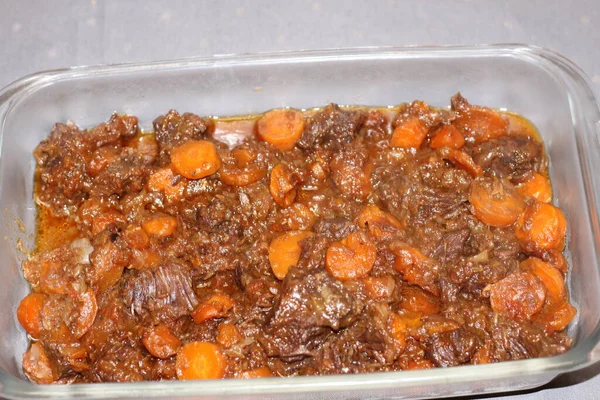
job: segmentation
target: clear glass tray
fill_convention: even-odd
[[[257,399],[326,396],[330,398],[420,398],[485,393],[530,388],[546,383],[560,373],[581,368],[598,359],[600,286],[599,259],[600,224],[597,215],[600,183],[599,109],[587,78],[574,64],[552,51],[521,45],[497,45],[472,47],[372,48],[248,55],[231,55],[138,64],[75,68],[38,73],[15,82],[0,91],[0,202],[2,223],[0,229],[0,254],[4,262],[0,270],[0,280],[5,284],[0,292],[0,304],[5,311],[0,316],[0,395],[9,398],[38,398],[170,397],[218,398],[240,396]],[[573,268],[569,283],[571,297],[580,312],[568,331],[576,339],[574,347],[564,355],[548,358],[429,370],[348,375],[218,381],[87,384],[67,386],[42,386],[26,382],[19,366],[28,341],[15,316],[16,306],[29,290],[21,271],[17,241],[31,247],[35,223],[35,208],[32,198],[34,163],[31,152],[56,122],[71,119],[84,128],[106,120],[114,110],[139,116],[142,127],[150,128],[152,119],[172,108],[207,115],[246,114],[284,106],[303,108],[334,102],[341,104],[389,105],[420,98],[435,106],[447,106],[451,95],[460,90],[471,102],[518,112],[536,123],[547,146],[556,201],[565,212],[569,223],[569,260]],[[17,219],[24,223],[24,232],[18,228]]]

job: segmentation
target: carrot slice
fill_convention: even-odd
[[[358,225],[362,228],[367,228],[370,235],[377,239],[386,239],[391,237],[401,229],[403,228],[402,223],[396,218],[390,214],[383,211],[376,206],[372,205],[369,205],[362,210],[358,217]]]
[[[569,325],[576,315],[577,311],[573,305],[566,301],[565,301],[556,305],[546,307],[539,313],[533,316],[532,320],[536,323],[543,326],[547,334],[551,334],[558,331],[561,331]]]
[[[181,348],[176,357],[176,373],[179,380],[221,379],[225,374],[227,366],[227,358],[221,351],[220,347],[212,343],[196,341],[188,343]]]
[[[564,215],[560,209],[550,204],[537,202],[528,206],[518,219],[515,228],[515,234],[519,242],[522,249],[526,252],[533,254],[541,254],[543,251],[552,249],[559,250],[563,250],[566,234],[567,224]]]
[[[438,153],[441,157],[450,161],[458,167],[468,172],[471,176],[475,178],[483,175],[483,169],[477,164],[474,161],[468,154],[463,151],[447,147],[444,147],[440,149],[439,148]]]
[[[528,272],[517,272],[508,276],[496,283],[489,286],[490,294],[490,302],[493,311],[506,316],[517,321],[524,321],[529,319],[542,309],[546,296],[545,287],[538,277]]]
[[[417,285],[437,297],[440,291],[437,283],[439,276],[439,265],[435,259],[428,257],[416,248],[401,242],[395,242],[389,246],[395,256],[394,269],[398,272],[402,274],[402,279],[412,285]]]
[[[269,190],[276,204],[282,207],[288,207],[294,202],[297,192],[295,188],[296,183],[296,178],[288,166],[282,163],[274,167],[271,172]]]
[[[342,281],[361,278],[367,275],[373,267],[376,259],[377,253],[375,244],[369,239],[365,231],[361,231],[350,234],[345,238],[338,242],[333,243],[327,248],[325,266],[327,271],[335,278]]]
[[[301,254],[301,248],[299,244],[300,241],[310,237],[314,236],[314,233],[309,231],[292,231],[277,237],[271,241],[268,252],[270,265],[274,275],[280,280],[284,279],[290,267],[297,265]]]
[[[387,328],[390,335],[393,338],[396,345],[396,348],[400,354],[405,350],[406,346],[406,337],[407,327],[403,319],[399,315],[395,313],[391,313],[388,319],[387,324]]]
[[[189,179],[200,179],[215,173],[221,168],[221,160],[217,152],[214,144],[205,140],[189,141],[173,149],[171,153],[171,157],[172,167],[175,172]]]
[[[58,371],[48,356],[41,342],[36,342],[31,344],[30,348],[25,353],[23,356],[23,368],[28,377],[34,382],[40,384],[52,384],[58,377]]]
[[[22,300],[17,309],[17,318],[19,322],[30,336],[35,339],[39,338],[40,332],[42,328],[41,319],[41,312],[46,301],[48,295],[37,293],[31,293]]]
[[[394,128],[390,142],[390,147],[406,148],[404,149],[413,148],[419,148],[427,135],[428,129],[422,121],[417,116],[411,116],[403,121]]]
[[[157,214],[150,219],[142,223],[142,228],[147,234],[163,238],[170,236],[174,233],[178,225],[177,218],[169,215]]]
[[[568,270],[568,264],[566,259],[561,250],[551,249],[544,252],[541,256],[542,260],[557,269],[564,274],[566,274]]]
[[[244,379],[264,378],[273,376],[270,369],[266,367],[260,367],[262,368],[258,368],[250,370],[245,371],[240,374],[239,373],[239,378]]]
[[[567,297],[564,280],[560,271],[535,257],[531,257],[520,263],[520,270],[526,272],[531,272],[541,280],[546,289],[546,302],[553,304],[563,303]]]
[[[98,307],[96,297],[92,290],[88,290],[79,296],[79,314],[71,328],[71,330],[74,336],[79,339],[90,329],[94,322],[98,311]]]
[[[149,353],[158,358],[165,359],[175,355],[181,347],[181,342],[166,325],[161,324],[145,331],[142,339],[142,343]]]
[[[291,150],[299,139],[304,129],[305,123],[303,114],[299,111],[291,109],[274,109],[264,114],[257,122],[257,128],[258,136],[263,140],[273,145],[281,151]]]
[[[466,112],[461,112],[461,115],[453,121],[453,125],[459,130],[464,137],[469,139],[472,143],[476,144],[506,135],[507,133],[508,123],[504,117],[499,113],[489,108],[474,106],[469,106]]]
[[[382,299],[389,298],[392,294],[396,286],[394,279],[390,276],[380,277],[376,277],[368,276],[362,279],[366,291],[369,296],[374,299]]]
[[[267,175],[267,164],[258,159],[258,154],[252,149],[245,146],[241,146],[231,151],[230,157],[224,157],[222,167],[219,175],[222,182],[231,186],[245,186],[258,181]]]
[[[525,208],[526,204],[521,195],[510,183],[500,180],[485,178],[478,178],[472,182],[469,200],[474,210],[475,215],[479,220],[488,225],[496,227],[507,227],[513,224],[518,218]]]
[[[235,303],[233,299],[227,295],[223,294],[215,294],[198,305],[192,313],[192,317],[195,322],[199,324],[209,319],[219,318],[223,318],[227,316],[230,310],[234,307]]]
[[[174,201],[182,198],[185,192],[186,186],[185,182],[181,181],[177,182],[177,177],[171,168],[161,168],[150,175],[147,185],[149,191],[154,192],[162,192],[168,201]]]
[[[440,310],[440,303],[438,299],[420,288],[415,286],[407,286],[402,289],[402,297],[401,304],[403,309],[424,315],[430,315],[437,314]]]
[[[523,183],[518,185],[517,188],[521,193],[525,197],[531,197],[542,203],[550,203],[552,200],[552,189],[550,181],[547,177],[539,173],[535,173],[531,179]]]
[[[442,125],[442,127],[437,130],[430,143],[430,147],[433,149],[438,149],[443,147],[447,147],[455,149],[459,149],[463,146],[465,142],[464,138],[457,128],[452,125]]]
[[[219,326],[216,338],[216,341],[220,344],[225,348],[229,348],[242,340],[242,336],[239,330],[236,325],[229,323],[221,323]]]

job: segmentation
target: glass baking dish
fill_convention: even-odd
[[[600,323],[599,220],[600,178],[593,172],[600,171],[599,109],[587,78],[573,63],[551,51],[520,44],[466,47],[439,47],[373,48],[248,55],[229,55],[137,64],[82,67],[38,73],[13,83],[0,91],[0,205],[2,213],[0,253],[2,257],[0,303],[5,312],[0,314],[0,395],[9,398],[193,397],[198,398],[306,398],[320,394],[329,398],[424,398],[526,389],[546,383],[559,374],[584,367],[600,358]],[[36,210],[31,196],[35,164],[30,152],[49,132],[54,122],[72,120],[84,128],[106,120],[114,111],[138,115],[143,128],[150,128],[152,119],[172,108],[207,115],[247,114],[285,106],[300,108],[323,105],[329,102],[356,105],[389,105],[420,98],[435,106],[447,106],[451,96],[459,90],[472,103],[511,110],[527,117],[538,127],[549,154],[555,200],[565,212],[569,223],[568,257],[573,269],[568,281],[572,300],[580,312],[568,331],[575,339],[574,347],[565,354],[549,358],[429,370],[348,375],[217,381],[128,383],[37,386],[25,380],[19,365],[28,341],[15,316],[16,307],[29,290],[20,270],[21,249],[32,247]]]

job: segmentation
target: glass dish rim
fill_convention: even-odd
[[[557,374],[585,367],[594,361],[593,352],[600,341],[600,322],[590,335],[564,354],[552,357],[478,365],[468,365],[449,368],[437,368],[430,370],[385,372],[351,375],[307,376],[288,378],[269,378],[257,380],[228,380],[225,386],[222,380],[193,382],[165,381],[151,381],[136,383],[110,383],[80,384],[64,386],[50,385],[38,385],[16,378],[0,369],[0,393],[12,397],[31,395],[49,397],[70,395],[99,397],[110,396],[135,396],[141,389],[150,396],[177,394],[182,396],[195,394],[212,395],[228,395],[258,393],[266,394],[329,391],[344,389],[377,389],[425,384],[454,383],[475,381],[480,376],[491,376],[498,379],[539,374]],[[374,60],[388,57],[411,59],[501,56],[512,55],[535,61],[564,85],[567,79],[577,86],[577,90],[585,94],[595,114],[595,120],[599,121],[600,111],[588,77],[577,65],[557,52],[540,47],[524,44],[504,44],[421,46],[380,46],[311,50],[299,50],[257,53],[225,54],[154,61],[81,66],[41,71],[24,77],[12,82],[0,90],[0,147],[4,130],[4,123],[12,108],[13,103],[43,87],[64,80],[139,72],[222,66],[325,61],[329,59],[360,60]],[[593,193],[587,197],[588,206],[598,204]],[[585,186],[591,194],[590,182],[582,171]],[[598,255],[598,237],[592,250]],[[575,119],[574,106],[571,101],[571,116]],[[548,66],[558,67],[558,71],[549,71]],[[572,89],[567,87],[567,92],[572,95]]]

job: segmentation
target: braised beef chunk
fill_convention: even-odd
[[[311,355],[327,338],[332,333],[348,326],[357,319],[363,307],[362,302],[351,294],[343,285],[325,272],[307,273],[299,269],[291,269],[285,279],[279,299],[274,307],[273,314],[268,323],[265,330],[268,339],[264,342],[268,353],[272,356],[278,356],[284,358],[295,358]]]
[[[542,144],[534,141],[531,138],[522,136],[507,136],[481,143],[473,147],[473,160],[487,172],[500,178],[507,177],[514,183],[521,183],[531,179],[534,172],[543,172],[547,166],[547,162],[543,150]]]
[[[350,143],[357,134],[365,117],[364,112],[359,110],[345,111],[335,104],[330,104],[322,111],[316,114],[310,118],[300,139],[297,143],[297,146],[306,150],[313,150],[319,147],[330,149],[338,149],[344,145]]]
[[[467,330],[462,329],[458,329],[450,332],[446,332],[439,334],[433,336],[431,344],[428,348],[427,354],[437,366],[442,367],[454,366],[466,363],[470,360],[478,346],[477,337]]]
[[[38,201],[51,207],[55,213],[62,215],[66,214],[71,206],[75,205],[86,198],[86,189],[90,187],[91,179],[86,173],[85,168],[86,164],[85,155],[90,150],[90,146],[79,139],[82,133],[75,125],[56,124],[48,138],[41,142],[35,150],[34,155],[38,164],[39,182],[42,187],[37,197]],[[84,148],[85,152],[81,152],[79,144]]]
[[[159,145],[160,159],[160,163],[167,163],[170,150],[178,145],[190,140],[197,140],[202,139],[209,126],[209,122],[192,113],[185,113],[181,115],[176,110],[171,110],[165,115],[157,118],[153,121],[153,125],[156,138]]]
[[[108,122],[86,130],[70,124],[57,124],[33,152],[37,163],[36,199],[39,215],[36,249],[22,266],[33,292],[18,305],[17,318],[32,341],[23,358],[23,371],[35,383],[136,382],[150,380],[241,378],[381,372],[488,363],[562,354],[572,343],[564,331],[578,311],[570,304],[564,281],[570,268],[563,254],[567,222],[559,209],[548,203],[552,193],[543,146],[532,126],[516,115],[470,104],[459,94],[451,98],[452,109],[436,108],[418,100],[392,108],[342,107],[332,104],[318,110],[276,109],[259,116],[211,119],[172,110],[154,120],[152,132],[139,132],[137,117],[113,115]]]
[[[121,291],[125,304],[129,305],[135,314],[143,318],[148,317],[155,321],[173,320],[190,313],[199,302],[193,290],[189,273],[184,266],[174,263],[169,263],[150,270],[133,271],[126,276],[122,286]]]

